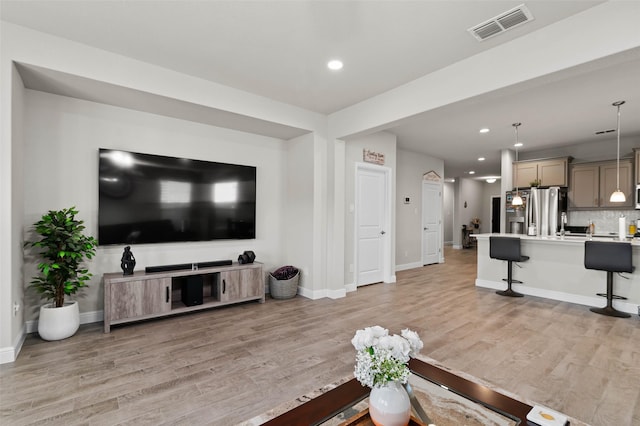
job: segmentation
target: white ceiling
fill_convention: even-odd
[[[483,42],[477,41],[465,30],[523,3],[519,1],[108,1],[91,0],[71,1],[23,1],[1,0],[0,13],[3,20],[113,52],[321,113],[331,113],[401,85],[429,73],[595,6],[602,1],[524,1],[534,16],[533,21]],[[446,177],[463,176],[470,168],[477,169],[478,175],[499,174],[499,151],[510,146],[513,139],[512,122],[521,121],[520,135],[528,150],[594,140],[594,131],[615,126],[615,112],[610,103],[626,98],[623,115],[634,118],[623,121],[627,134],[640,134],[640,53],[636,51],[581,69],[573,70],[431,111],[389,130],[398,135],[398,146],[444,159]],[[346,66],[341,72],[330,72],[325,65],[330,58],[341,58]],[[488,135],[478,135],[478,129],[485,126],[493,129]],[[479,155],[488,157],[483,164],[476,162]]]

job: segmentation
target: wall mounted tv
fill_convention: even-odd
[[[256,167],[162,156],[107,149],[99,149],[99,200],[98,239],[100,245],[161,243],[168,242],[203,241],[230,239],[255,239],[256,193]]]

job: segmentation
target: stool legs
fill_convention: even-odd
[[[509,287],[505,290],[497,291],[495,293],[503,296],[514,297],[523,297],[524,295],[516,292],[512,290],[512,283],[515,282],[521,283],[519,282],[521,281],[513,280],[512,273],[512,266],[513,261],[509,260],[508,263],[508,276],[506,280]]]
[[[616,310],[612,305],[612,300],[617,297],[613,293],[613,272],[607,271],[607,291],[606,295],[607,301],[607,305],[602,308],[589,308],[592,312],[604,315],[622,318],[629,318],[631,315],[627,313]]]

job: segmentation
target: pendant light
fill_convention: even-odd
[[[514,145],[515,147],[515,163],[516,161],[515,173],[516,193],[512,200],[512,206],[519,206],[523,205],[523,200],[519,194],[518,187],[517,176],[518,164],[517,166],[518,158],[518,147],[522,145],[518,141],[518,128],[522,123],[514,123],[511,125],[515,128],[516,142]]]
[[[620,177],[620,170],[619,166],[620,156],[620,106],[626,102],[624,101],[618,101],[611,104],[617,108],[617,176],[617,183],[616,190],[612,193],[610,198],[610,202],[617,203],[625,202],[626,198],[624,194],[620,189],[620,185],[619,181]]]

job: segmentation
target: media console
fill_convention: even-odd
[[[186,270],[172,270],[153,273],[139,271],[130,276],[119,273],[108,273],[103,275],[104,289],[104,332],[109,334],[111,325],[155,318],[254,300],[265,303],[265,291],[263,267],[261,263],[235,264]]]

